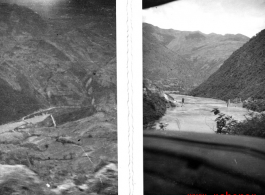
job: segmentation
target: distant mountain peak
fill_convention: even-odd
[[[237,49],[247,42],[249,38],[244,38],[235,35],[227,36],[215,34],[205,34],[199,31],[185,31],[161,29],[150,24],[143,23],[143,34],[144,56],[143,55],[144,76],[149,79],[162,88],[170,90],[189,91],[200,84],[219,68],[226,59]]]
[[[199,31],[194,31],[196,32],[192,32],[184,37],[188,40],[190,39],[195,40],[205,40],[206,38],[206,36],[202,33]]]

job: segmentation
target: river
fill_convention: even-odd
[[[197,97],[182,95],[170,94],[176,101],[180,103],[183,97],[185,102],[183,107],[178,107],[168,108],[165,114],[158,122],[169,123],[165,130],[180,131],[184,131],[206,133],[215,133],[216,129],[216,121],[215,123],[216,116],[211,112],[213,108],[217,108],[223,113],[232,116],[235,120],[241,121],[245,119],[245,115],[248,113],[247,109],[243,108],[241,104],[231,104],[228,108],[226,102],[221,100],[208,98]],[[156,129],[159,129],[159,125],[157,123]]]

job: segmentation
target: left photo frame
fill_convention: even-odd
[[[117,92],[116,1],[90,0],[47,0],[43,1],[31,0],[0,0],[0,141],[0,194],[71,194],[75,195],[88,194],[118,194],[118,165],[117,134]]]

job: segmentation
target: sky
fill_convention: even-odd
[[[29,8],[33,10],[39,14],[43,16],[48,16],[46,17],[52,16],[58,12],[58,8],[59,8],[64,4],[68,3],[68,0],[0,0],[1,3],[6,3],[15,4],[28,7]]]
[[[88,0],[0,0],[0,3],[4,3],[15,4],[28,7],[29,8],[33,10],[42,16],[47,17],[57,17],[55,16],[66,14],[64,13],[71,14],[79,14],[81,9],[82,10],[87,7],[88,3]]]
[[[212,33],[223,34],[242,34],[251,37],[255,35],[262,30],[265,29],[265,0],[181,0],[145,10],[143,10],[143,22],[145,22],[159,27],[165,29],[172,29],[184,31],[200,31],[207,34]]]

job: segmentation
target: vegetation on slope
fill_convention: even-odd
[[[253,111],[260,112],[265,111],[265,99],[255,99],[250,101],[246,101],[243,103],[243,107]]]
[[[143,26],[143,69],[144,77],[149,79],[159,86],[166,90],[180,91],[182,93],[189,91],[200,84],[219,68],[224,61],[226,59],[237,49],[245,43],[248,39],[248,37],[241,35],[232,35],[204,34],[198,31],[194,32],[161,29],[152,25],[144,23]]]
[[[265,138],[265,113],[257,113],[253,112],[246,116],[246,120],[239,122],[233,119],[232,117],[222,113],[217,109],[216,109],[212,111],[219,117],[216,118],[217,124],[218,130],[217,128],[217,133],[227,134],[232,135],[244,135],[258,137]]]
[[[189,94],[196,96],[216,98],[225,100],[229,99],[233,99],[239,97],[243,100],[252,97],[261,99],[265,98],[265,57],[265,30],[263,30],[252,38],[245,44],[239,49],[232,54],[224,63],[217,72],[210,76],[208,80],[207,80],[198,87]]]
[[[154,85],[145,81],[144,84],[143,103],[143,125],[146,126],[151,125],[157,120],[165,114],[166,110],[166,102],[165,98],[161,96],[160,90]]]
[[[0,3],[0,95],[0,105],[1,109],[0,124],[16,120],[26,115],[42,108],[47,108],[53,106],[78,106],[93,107],[97,110],[107,110],[114,109],[116,104],[116,55],[115,8],[103,5],[103,0],[98,3],[89,6],[78,8],[81,12],[76,12],[69,17],[63,18],[58,17],[49,19],[42,17],[33,11],[25,7],[16,5],[4,4]],[[62,12],[67,12],[62,7]]]
[[[152,33],[152,29],[150,26],[144,25],[143,32],[143,76],[144,78],[152,80],[155,84],[161,88],[169,90],[177,90],[182,92],[188,89],[190,89],[193,84],[193,82],[190,74],[191,70],[191,66],[187,60],[160,43],[157,39]],[[169,40],[171,39],[169,36]]]
[[[116,62],[115,1],[93,0],[89,1],[88,0],[71,1],[72,8],[60,6],[61,14],[55,18],[43,18],[30,9],[16,5],[0,4],[0,105],[1,109],[0,118],[0,124],[11,122],[0,127],[0,194],[6,195],[13,194],[41,194],[45,195],[66,194],[76,195],[91,194],[117,194],[117,139],[116,96]],[[22,121],[9,122],[23,117]],[[45,192],[40,188],[45,187]],[[80,3],[80,7],[75,6]]]
[[[146,125],[153,122],[163,116],[166,110],[166,103],[164,99],[157,94],[153,93],[148,90],[147,89],[147,93],[143,95],[143,124]]]
[[[256,137],[265,138],[265,115],[264,113],[257,116],[253,116],[249,119],[246,120],[242,122],[239,122],[232,126],[229,130],[229,134],[238,135],[243,135],[252,136]]]

